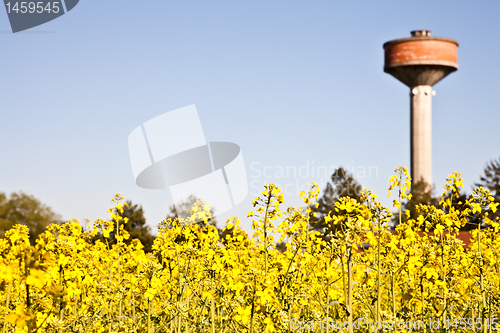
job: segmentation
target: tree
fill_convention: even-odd
[[[434,195],[435,189],[434,185],[432,187],[422,179],[411,186],[410,192],[412,196],[410,200],[403,202],[401,206],[401,210],[402,214],[401,219],[402,222],[406,222],[408,218],[407,219],[406,211],[409,211],[411,219],[416,219],[420,214],[417,210],[417,206],[420,204],[427,205],[431,205],[438,206],[440,199]],[[391,229],[395,229],[395,228],[399,223],[399,211],[394,213],[390,223]]]
[[[186,217],[191,216],[191,212],[194,207],[196,203],[201,200],[194,195],[191,195],[185,200],[177,203],[169,207],[170,211],[166,218],[168,219],[170,218],[172,219],[180,217]],[[214,208],[210,208],[210,212],[211,216],[207,220],[198,222],[204,225],[212,225],[216,226],[217,222],[214,216]]]
[[[129,245],[133,239],[138,239],[144,247],[145,252],[152,252],[152,246],[156,237],[152,234],[150,226],[146,224],[146,220],[142,206],[133,203],[129,200],[126,205],[123,206],[123,213],[119,213],[123,220],[119,220],[119,225],[123,225],[123,228],[130,234],[130,238],[123,242]],[[115,233],[111,232],[107,240],[109,244],[116,243]],[[100,239],[104,240],[103,236],[99,233],[94,240]],[[123,219],[128,218],[128,222],[124,224]],[[114,224],[116,229],[116,220],[113,220]]]
[[[169,207],[170,211],[166,218],[174,219],[179,217],[187,217],[191,215],[191,211],[196,203],[200,201],[196,196],[190,195],[187,199]],[[217,221],[214,215],[214,207],[209,209],[211,216],[206,220],[197,222],[202,228],[212,224],[217,230],[222,243],[225,243],[226,236],[234,233],[234,229],[229,230],[225,230],[217,226]]]
[[[500,203],[500,157],[498,160],[494,160],[489,162],[484,169],[484,175],[480,177],[480,183],[476,183],[475,186],[481,186],[484,188],[489,190],[492,195],[495,199],[495,202]],[[498,211],[494,214],[498,217],[500,217],[500,211]]]
[[[311,208],[313,213],[316,213],[316,216],[311,217],[310,221],[312,229],[316,231],[323,231],[327,226],[324,218],[326,217],[331,210],[333,215],[335,213],[334,204],[342,197],[350,197],[359,201],[361,196],[362,185],[355,180],[352,174],[343,168],[341,167],[334,171],[331,177],[332,182],[327,184],[323,194],[318,201],[318,205],[317,209],[314,205]]]
[[[8,198],[4,193],[0,193],[0,237],[4,237],[6,231],[16,224],[21,224],[25,225],[29,228],[31,244],[34,244],[39,235],[45,231],[47,226],[51,224],[60,224],[62,221],[60,216],[52,211],[52,209],[42,203],[37,199],[31,195],[21,192],[17,193],[12,193]]]
[[[410,193],[412,194],[412,198],[404,204],[404,211],[409,210],[411,218],[415,219],[419,216],[416,208],[418,204],[432,205],[437,206],[439,203],[439,197],[435,197],[435,186],[431,186],[422,179],[421,180],[412,185]]]
[[[412,199],[402,203],[402,207],[401,212],[402,212],[401,221],[405,223],[408,219],[406,211],[409,211],[410,219],[414,219],[416,220],[421,213],[417,209],[417,205],[428,205],[437,207],[440,206],[441,197],[435,196],[435,187],[431,186],[422,179],[414,184],[412,184],[410,192],[412,195]],[[467,195],[460,187],[458,197],[452,200],[452,206],[457,211],[464,211],[467,207]],[[467,223],[459,229],[462,231],[468,231],[476,228],[481,222],[478,214],[473,214],[467,217]],[[394,230],[399,223],[399,212],[395,212],[391,221],[391,229]],[[443,211],[448,212],[448,209],[441,207]],[[442,199],[449,199],[449,194]]]
[[[143,245],[145,252],[151,252],[154,241],[156,237],[151,233],[151,227],[146,224],[146,220],[142,206],[138,206],[137,204],[133,204],[131,200],[127,201],[128,207],[126,206],[123,207],[124,213],[120,215],[124,218],[126,217],[130,220],[124,225],[124,229],[129,232],[130,236],[129,240],[127,240],[128,244],[133,239],[139,239]]]

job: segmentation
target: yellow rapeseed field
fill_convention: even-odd
[[[312,184],[309,191],[301,193],[305,207],[285,207],[282,192],[273,184],[266,185],[261,195],[253,201],[255,210],[247,215],[253,222],[253,233],[250,237],[241,227],[237,217],[226,221],[223,240],[214,226],[196,223],[207,219],[210,209],[202,203],[196,204],[189,219],[162,220],[152,253],[146,255],[137,239],[127,246],[124,242],[129,236],[123,228],[128,219],[119,217],[123,210],[123,199],[119,194],[114,197],[109,220],[97,220],[89,231],[76,220],[66,224],[49,226],[34,246],[30,246],[27,227],[18,224],[0,240],[0,329],[4,332],[249,332],[483,332],[495,332],[500,305],[500,221],[488,219],[497,208],[492,196],[482,188],[475,189],[461,211],[454,208],[462,182],[458,173],[449,176],[439,207],[419,206],[420,217],[401,222],[394,233],[387,231],[387,224],[392,214],[376,200],[376,196],[365,189],[361,201],[342,197],[335,205],[335,211],[325,218],[330,227],[327,235],[310,231],[311,206],[315,204],[320,192],[317,184]],[[389,192],[396,192],[395,208],[409,196],[410,180],[406,168],[399,167],[391,178]],[[484,227],[471,231],[471,245],[466,248],[456,235],[471,214],[481,214]],[[117,236],[115,244],[92,240],[92,236],[101,233],[106,237],[112,232]],[[277,242],[285,243],[286,250],[277,250]]]

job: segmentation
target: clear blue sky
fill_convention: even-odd
[[[486,1],[305,1],[125,1],[81,0],[78,6],[60,18],[24,33],[12,34],[5,11],[0,10],[1,61],[0,66],[0,192],[24,191],[37,197],[67,219],[106,217],[110,198],[116,191],[144,207],[149,224],[155,226],[165,215],[172,198],[167,192],[141,189],[135,185],[128,156],[127,139],[130,132],[141,123],[165,112],[196,103],[207,140],[235,142],[241,146],[247,168],[251,193],[246,202],[230,213],[245,218],[258,183],[277,182],[295,194],[303,184],[314,180],[324,184],[328,177],[307,176],[282,178],[275,174],[280,168],[310,168],[340,166],[360,168],[376,167],[379,173],[357,178],[363,185],[373,189],[387,205],[387,181],[397,165],[409,166],[409,88],[383,72],[383,42],[408,36],[412,29],[430,29],[433,35],[459,40],[459,70],[436,85],[437,94],[433,100],[433,177],[439,194],[447,175],[456,170],[463,174],[466,191],[478,180],[486,161],[500,157],[498,93],[500,89],[500,19],[500,1]],[[286,195],[287,203],[296,204],[295,195]],[[257,176],[266,166],[271,177]]]

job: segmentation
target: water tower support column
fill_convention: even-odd
[[[411,105],[410,104],[411,112],[411,175],[413,184],[422,179],[428,184],[432,184],[432,87],[428,85],[420,85],[410,89]]]

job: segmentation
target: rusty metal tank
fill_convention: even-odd
[[[416,30],[411,32],[411,37],[407,38],[398,39],[386,42],[383,46],[385,51],[385,60],[384,71],[393,76],[411,88],[416,86],[423,85],[433,86],[442,79],[458,69],[457,56],[458,42],[452,39],[439,37],[431,37],[430,30]]]

